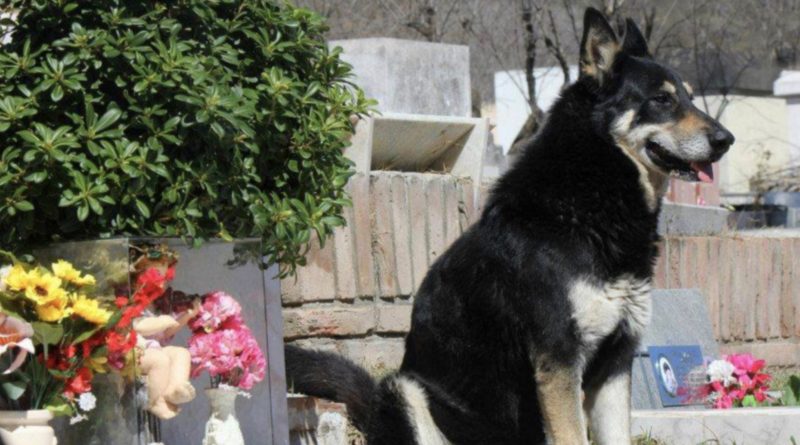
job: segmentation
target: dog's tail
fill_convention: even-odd
[[[354,427],[364,432],[369,422],[371,401],[376,389],[376,382],[365,370],[346,358],[332,353],[307,350],[291,345],[285,345],[285,352],[287,383],[290,391],[326,399],[345,404],[347,408],[350,420]]]

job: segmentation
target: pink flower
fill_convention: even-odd
[[[35,351],[34,345],[31,339],[34,333],[32,325],[22,320],[10,316],[4,313],[0,313],[0,357],[4,354],[11,348],[17,348],[20,350],[9,367],[2,373],[7,375],[18,369],[24,362],[28,354],[33,354]]]
[[[242,325],[241,316],[241,307],[237,301],[231,296],[221,291],[217,291],[205,296],[199,313],[189,324],[192,330],[203,330],[208,333],[221,328],[224,323],[227,328],[234,328]]]
[[[239,325],[239,329],[225,329],[208,333],[199,330],[190,338],[189,347],[192,358],[192,377],[197,377],[204,371],[208,372],[211,377],[220,377],[223,382],[246,390],[250,389],[265,377],[266,361],[256,340],[247,326]]]

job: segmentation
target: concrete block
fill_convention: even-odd
[[[337,306],[321,307],[308,307],[284,309],[283,313],[284,319],[284,338],[289,339],[316,336],[344,336],[363,335],[372,331],[374,327],[374,310],[372,306]]]
[[[445,242],[448,247],[461,235],[461,227],[459,213],[459,209],[461,205],[457,181],[452,178],[443,178],[445,211]]]
[[[378,109],[382,112],[410,113],[470,117],[472,112],[470,77],[469,48],[465,46],[386,38],[358,39],[329,41],[329,47],[342,47],[341,58],[352,65],[355,76],[354,83],[363,88],[367,97],[378,99]]]
[[[717,235],[728,231],[728,219],[731,211],[717,207],[703,206],[663,202],[660,216],[658,229],[659,233],[665,236],[696,236]]]
[[[412,304],[382,304],[377,306],[377,318],[376,331],[379,333],[402,334],[406,333],[410,330],[412,308]]]
[[[364,118],[358,125],[351,144],[345,151],[345,155],[356,163],[356,171],[364,173],[372,171],[395,171],[425,173],[437,173],[462,178],[470,178],[476,183],[480,183],[482,174],[484,153],[488,144],[489,124],[487,119],[409,114],[386,113],[386,114]]]
[[[340,347],[341,353],[358,364],[365,367],[370,373],[376,376],[382,376],[399,368],[404,352],[404,340],[401,338],[392,338],[371,337],[364,339],[342,340]]]
[[[348,425],[346,405],[302,395],[289,394],[287,398],[289,413],[290,445],[348,445]]]

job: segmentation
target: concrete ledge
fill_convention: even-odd
[[[670,445],[695,445],[699,443],[762,445],[788,445],[792,443],[792,438],[800,439],[800,408],[790,407],[777,407],[773,408],[739,408],[724,410],[709,410],[705,409],[691,410],[647,410],[633,411],[632,416],[632,434],[637,435],[649,435]]]
[[[731,212],[722,208],[716,207],[669,203],[663,202],[658,231],[661,235],[674,236],[699,236],[718,235],[728,230],[728,219]]]

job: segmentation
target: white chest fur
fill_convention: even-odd
[[[627,321],[631,334],[637,337],[641,337],[650,320],[651,313],[650,280],[642,280],[627,276],[623,276],[615,280],[599,284],[583,279],[579,279],[574,282],[569,293],[569,297],[573,310],[573,317],[580,332],[581,339],[586,347],[592,350],[607,336],[613,332],[622,321]]]

